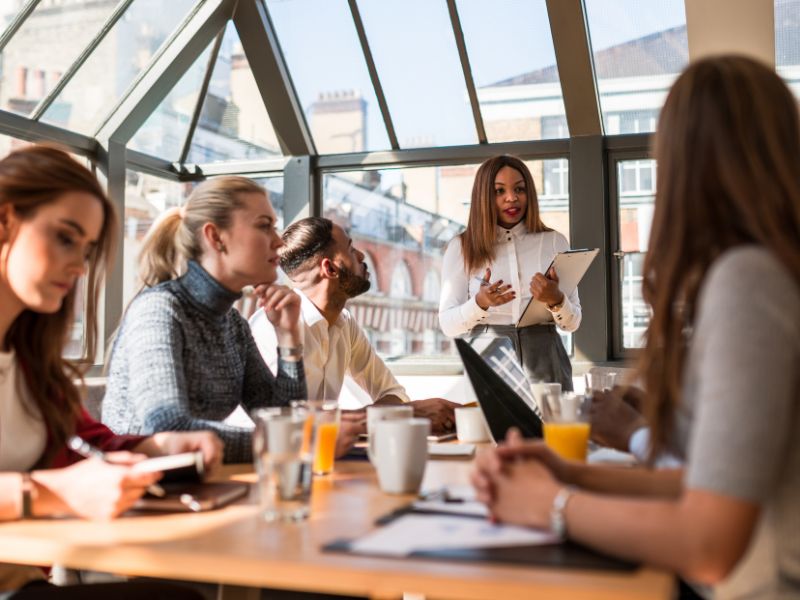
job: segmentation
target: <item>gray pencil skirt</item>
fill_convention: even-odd
[[[569,391],[573,390],[571,362],[554,324],[541,324],[520,328],[510,325],[484,325],[473,328],[466,337],[472,339],[485,336],[496,337],[506,337],[512,341],[518,358],[524,369],[530,381],[559,382],[562,386],[562,390]]]

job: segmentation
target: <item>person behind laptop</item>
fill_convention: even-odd
[[[338,399],[346,375],[350,375],[376,404],[395,404],[409,402],[405,389],[400,385],[370,344],[365,333],[345,306],[348,300],[366,292],[370,286],[364,254],[353,246],[352,241],[343,228],[326,218],[309,217],[290,225],[283,234],[284,245],[280,253],[280,266],[290,279],[301,298],[301,320],[304,325],[303,357],[309,394],[312,398]],[[453,409],[458,405],[443,399],[433,398],[411,402],[415,415],[430,418],[433,430],[439,432],[452,430],[454,423]],[[272,365],[276,359],[274,331],[260,309],[249,319],[253,335],[265,361]]]
[[[800,119],[795,98],[773,68],[743,56],[719,56],[694,62],[677,78],[662,109],[654,142],[659,174],[651,236],[643,270],[643,296],[653,310],[638,368],[647,392],[645,407],[651,429],[651,457],[668,448],[687,460],[681,478],[665,470],[631,469],[598,472],[596,468],[557,459],[541,444],[525,444],[513,434],[508,445],[480,456],[472,478],[479,495],[499,521],[553,529],[602,552],[673,571],[688,580],[714,585],[715,596],[727,598],[800,598],[800,404],[798,368],[800,364]]]
[[[564,235],[547,227],[541,220],[537,196],[530,170],[521,159],[504,154],[487,160],[478,169],[473,186],[468,223],[465,230],[448,243],[442,262],[443,277],[439,309],[439,318],[442,330],[448,336],[503,336],[512,339],[519,360],[531,381],[559,382],[564,390],[573,390],[571,362],[557,331],[574,332],[580,326],[582,313],[577,288],[568,295],[560,292],[556,270],[547,268],[557,254],[570,248]],[[515,327],[531,298],[544,303],[553,317],[549,322],[521,328]]]

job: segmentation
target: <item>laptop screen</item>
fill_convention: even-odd
[[[530,384],[523,368],[517,358],[511,339],[506,337],[484,336],[479,336],[467,341],[471,346],[492,370],[541,418],[541,413],[539,407],[532,394]]]
[[[517,427],[525,438],[542,438],[542,426],[537,407],[531,398],[524,372],[517,361],[509,340],[497,339],[481,339],[475,345],[477,349],[465,340],[457,338],[455,343],[462,360],[464,368],[490,431],[493,441],[503,441],[510,427]]]

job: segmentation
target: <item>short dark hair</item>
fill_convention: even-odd
[[[284,230],[282,238],[285,245],[280,251],[280,265],[284,272],[291,277],[292,273],[307,267],[307,263],[325,253],[333,246],[334,242],[332,233],[334,224],[330,219],[319,217],[308,217],[294,223]]]

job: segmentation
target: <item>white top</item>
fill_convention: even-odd
[[[523,221],[509,229],[496,226],[495,258],[494,263],[481,266],[475,273],[466,273],[461,250],[461,237],[456,237],[449,243],[444,255],[442,266],[443,279],[439,310],[439,318],[442,330],[447,336],[454,337],[465,334],[478,325],[512,325],[518,322],[531,297],[529,280],[538,272],[544,273],[558,253],[569,249],[569,243],[563,235],[554,231],[529,234]],[[491,307],[485,311],[476,304],[475,297],[481,287],[475,277],[482,278],[487,267],[491,269],[491,281],[503,280],[504,284],[511,284],[517,295],[513,301],[501,306]],[[570,295],[566,295],[561,309],[553,314],[556,325],[564,331],[573,332],[579,327],[581,320],[581,310],[577,287]]]
[[[31,469],[43,454],[47,443],[47,432],[44,422],[38,409],[31,398],[16,360],[15,351],[0,353],[0,471],[25,471]]]
[[[345,378],[349,376],[375,401],[387,395],[394,395],[407,402],[409,399],[404,388],[397,381],[385,364],[375,352],[362,329],[348,310],[344,309],[331,327],[318,309],[301,291],[295,290],[301,298],[301,318],[303,333],[303,360],[309,399],[339,399]],[[252,333],[261,354],[268,366],[274,370],[277,363],[277,340],[274,329],[261,308],[249,320]]]
[[[629,440],[629,452],[641,463],[646,463],[649,453],[651,432],[649,427],[643,426],[636,430],[631,436]],[[674,469],[681,468],[684,464],[682,460],[678,458],[673,454],[665,451],[660,454],[656,459],[654,465],[656,468],[669,469]]]

